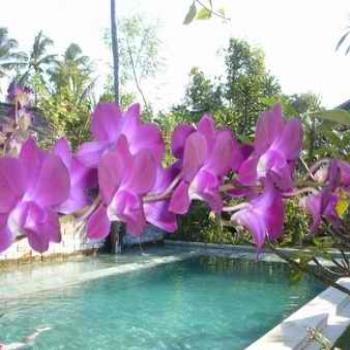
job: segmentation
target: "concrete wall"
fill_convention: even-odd
[[[88,253],[103,246],[105,240],[93,241],[86,238],[86,224],[87,223],[75,220],[72,216],[66,216],[61,221],[61,225],[62,241],[59,243],[51,243],[48,251],[41,254],[32,250],[28,243],[27,239],[16,242],[8,249],[4,252],[0,253],[0,264],[15,261],[31,261],[62,256],[72,255],[82,253]],[[148,226],[143,235],[139,237],[135,237],[128,235],[124,237],[124,243],[126,246],[130,246],[163,240],[164,232],[152,226]]]
[[[155,242],[163,240],[164,236],[164,232],[161,230],[151,225],[149,225],[145,230],[142,236],[136,237],[132,236],[128,234],[124,237],[123,242],[126,246],[130,246],[135,245],[142,243],[148,243]]]
[[[0,254],[0,264],[6,262],[16,260],[33,260],[58,256],[77,254],[81,252],[85,252],[92,251],[92,249],[101,247],[104,241],[95,242],[89,241],[86,237],[86,226],[84,222],[77,221],[68,215],[62,219],[61,224],[62,241],[59,243],[51,243],[48,251],[42,254],[39,253],[32,250],[28,243],[27,239],[24,239],[15,243],[8,249]]]

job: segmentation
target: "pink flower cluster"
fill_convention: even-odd
[[[284,218],[284,197],[292,195],[295,190],[295,170],[302,149],[303,129],[299,119],[284,119],[280,105],[276,105],[261,115],[257,122],[255,141],[251,144],[240,144],[230,130],[216,127],[212,115],[205,114],[196,125],[183,124],[176,127],[171,138],[171,151],[175,161],[171,166],[163,167],[165,147],[159,126],[141,121],[139,104],[134,104],[124,111],[111,102],[97,105],[92,117],[91,130],[93,141],[82,144],[73,154],[67,141],[61,138],[50,151],[42,151],[31,138],[24,142],[18,156],[3,156],[0,160],[0,251],[7,249],[16,238],[26,236],[32,248],[41,252],[47,250],[50,242],[60,242],[59,214],[71,214],[91,207],[87,222],[87,236],[92,239],[102,239],[109,234],[112,221],[120,221],[126,224],[127,230],[131,235],[141,235],[148,222],[168,232],[174,232],[177,228],[177,215],[187,214],[193,200],[205,201],[213,212],[229,211],[230,207],[224,207],[225,202],[233,199],[242,201],[232,208],[231,221],[251,231],[256,246],[261,249],[266,238],[273,240],[282,235]],[[350,165],[342,161],[332,161],[327,168],[324,181],[315,192],[304,198],[301,204],[313,217],[312,230],[317,229],[323,216],[335,223],[339,218],[335,208],[340,195],[340,190],[350,186]]]

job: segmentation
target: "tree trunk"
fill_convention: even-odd
[[[119,88],[119,58],[118,39],[117,30],[116,11],[115,0],[111,0],[111,35],[112,43],[113,65],[114,87],[115,103],[119,104],[120,99]],[[111,228],[110,236],[109,236],[111,247],[111,253],[121,253],[123,250],[123,238],[125,229],[123,223],[113,222]]]
[[[116,17],[115,0],[111,0],[111,36],[112,42],[113,64],[114,82],[115,104],[119,104],[120,97],[119,94],[119,62],[118,41],[117,30]]]

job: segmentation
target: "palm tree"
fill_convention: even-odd
[[[89,57],[82,54],[82,50],[78,44],[74,43],[73,43],[69,45],[64,54],[64,58],[65,62],[69,62],[73,63],[73,64],[81,67],[85,67],[89,66],[90,62],[90,61]]]
[[[348,25],[345,32],[341,37],[338,42],[336,46],[336,51],[340,49],[341,46],[344,46],[345,40],[349,37],[350,33],[350,25]],[[349,43],[345,51],[345,55],[347,55],[350,51],[350,45]]]
[[[50,66],[56,62],[57,54],[47,54],[48,48],[53,45],[53,41],[49,38],[44,35],[41,30],[36,36],[34,40],[33,46],[27,61],[27,69],[23,76],[22,75],[21,81],[27,81],[32,74],[37,74],[42,81],[44,81],[44,74]]]
[[[53,89],[57,91],[63,88],[69,88],[76,93],[78,93],[86,89],[84,88],[92,82],[90,75],[92,71],[90,59],[89,57],[84,55],[79,45],[73,43],[69,45],[64,54],[62,60],[55,62],[53,69],[49,70],[50,80],[53,85]]]
[[[25,66],[25,61],[26,57],[24,53],[20,52],[15,52],[18,46],[18,44],[16,40],[8,37],[8,32],[7,28],[0,27],[0,79],[7,75],[8,72],[14,69],[17,69]]]

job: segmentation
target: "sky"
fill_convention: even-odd
[[[350,22],[350,1],[343,0],[213,0],[214,5],[218,7],[224,5],[231,20],[227,24],[218,19],[207,21],[197,21],[187,26],[182,24],[192,0],[116,0],[118,19],[140,13],[148,23],[158,23],[158,34],[161,41],[160,54],[163,64],[155,79],[144,83],[144,91],[147,98],[157,109],[166,109],[182,99],[191,67],[196,66],[200,68],[210,77],[224,76],[223,56],[217,53],[227,46],[229,37],[241,38],[258,47],[262,48],[266,56],[266,65],[272,74],[278,78],[284,93],[291,94],[295,93],[312,92],[320,96],[324,105],[330,109],[350,98],[350,57],[335,51],[336,44]],[[17,39],[22,50],[29,50],[35,35],[41,30],[55,42],[54,52],[61,53],[72,42],[78,43],[86,54],[93,58],[98,79],[98,88],[102,89],[112,56],[103,41],[103,34],[109,25],[110,17],[110,7],[109,0],[1,0],[0,25],[8,28],[10,36]]]

